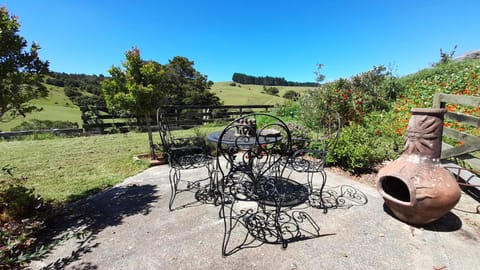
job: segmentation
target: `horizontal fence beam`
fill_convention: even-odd
[[[434,96],[433,103],[433,107],[438,108],[443,108],[442,103],[462,104],[462,105],[475,107],[479,107],[480,105],[480,97],[469,96],[461,95],[457,95],[440,93],[436,93]]]
[[[18,131],[4,132],[0,132],[0,137],[3,138],[10,138],[14,137],[31,135],[36,134],[50,133],[57,134],[66,134],[79,133],[83,133],[83,129],[79,128],[66,128],[64,129],[48,129],[36,130]]]
[[[220,121],[230,121],[240,116],[261,110],[268,113],[275,105],[219,105],[215,106],[205,105],[168,105],[161,108],[166,111],[165,115],[173,128],[187,128]],[[103,132],[103,129],[114,128],[131,128],[146,129],[146,125],[144,117],[137,117],[130,115],[121,116],[105,113],[106,108],[97,108],[101,113],[92,117],[90,112],[82,111],[83,128],[87,131],[94,131]],[[152,114],[151,121],[151,125],[156,125],[156,117]]]
[[[446,118],[459,122],[465,123],[469,124],[473,126],[480,127],[480,117],[478,117],[471,115],[467,115],[462,113],[456,112],[448,112],[447,110],[447,112],[445,115]]]
[[[453,146],[443,143],[441,157],[442,159],[455,158],[476,169],[480,168],[480,159],[472,155],[473,152],[480,151],[480,137],[476,136],[454,129],[445,126],[443,130],[443,135],[452,139],[463,142],[463,145]],[[476,108],[480,107],[480,97],[437,93],[433,97],[433,108],[445,108],[447,104],[456,104],[465,106],[476,107]],[[480,127],[480,117],[469,115],[459,112],[453,112],[447,111],[444,118],[476,127]]]

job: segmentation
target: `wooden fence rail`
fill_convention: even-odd
[[[61,134],[66,135],[78,135],[83,133],[83,129],[79,128],[66,128],[62,129],[50,129],[34,130],[20,131],[16,131],[0,132],[0,138],[4,138],[7,139],[22,136],[50,133],[57,135]]]
[[[257,111],[269,112],[275,106],[271,105],[229,105],[215,106],[193,105],[172,105],[161,107],[165,112],[165,116],[167,117],[172,128],[189,128],[208,123],[220,121],[230,121],[242,115]],[[110,128],[116,128],[123,132],[134,128],[144,130],[146,125],[144,118],[131,115],[114,115],[103,112],[106,111],[98,109],[104,113],[94,114],[90,111],[82,109],[82,113],[83,127],[86,132],[94,132],[103,133]],[[151,124],[156,124],[155,116],[152,111]]]
[[[480,201],[480,179],[477,174],[471,172],[480,170],[480,159],[471,153],[480,151],[480,137],[476,136],[445,126],[442,135],[464,143],[461,145],[453,146],[443,142],[441,158],[445,164],[445,167],[467,184],[472,187],[469,192],[473,197]],[[448,104],[462,105],[475,108],[476,109],[480,107],[480,97],[456,95],[438,93],[434,95],[433,103],[433,107],[438,108],[446,108]],[[480,117],[469,115],[459,112],[455,112],[447,111],[445,115],[445,119],[450,119],[457,122],[470,125],[476,128],[480,127]],[[445,161],[451,158],[455,158],[459,164]],[[465,166],[470,167],[472,171],[464,168]]]
[[[443,135],[465,143],[454,147],[445,143],[442,146],[442,153],[441,158],[446,159],[454,157],[457,158],[461,158],[475,167],[480,168],[480,163],[479,159],[470,155],[473,152],[480,151],[480,137],[476,136],[445,126]],[[433,102],[433,107],[440,108],[445,108],[447,104],[459,104],[464,106],[468,106],[476,108],[480,107],[480,97],[466,96],[446,94],[436,93]],[[480,117],[464,114],[465,113],[447,111],[445,115],[445,119],[450,119],[455,121],[473,126],[477,128],[480,127]]]

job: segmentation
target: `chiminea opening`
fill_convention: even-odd
[[[407,185],[403,181],[396,177],[390,176],[386,176],[381,179],[381,186],[384,192],[389,195],[398,200],[406,202],[410,202],[410,193]]]

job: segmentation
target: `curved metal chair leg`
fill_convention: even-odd
[[[323,190],[325,186],[327,178],[326,172],[323,170],[319,173],[321,173],[322,179],[322,184],[320,188],[320,195],[321,207],[323,208],[323,212],[325,215],[328,211],[328,209],[324,201],[323,196]]]
[[[169,210],[172,211],[173,211],[172,205],[178,192],[177,193],[178,188],[178,184],[180,180],[180,172],[177,168],[173,167],[171,169],[170,167],[169,178],[171,190],[171,195],[169,203]]]

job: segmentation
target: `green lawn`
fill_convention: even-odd
[[[44,140],[0,141],[0,166],[8,165],[15,168],[13,172],[16,177],[23,176],[27,177],[27,186],[34,187],[37,193],[43,197],[59,203],[80,198],[121,182],[126,178],[142,171],[150,165],[145,161],[134,161],[133,156],[149,152],[148,138],[147,133],[136,133],[132,132],[125,134],[117,134],[85,137],[59,138]],[[191,136],[199,132],[204,136],[209,132],[221,129],[221,127],[205,126],[200,129],[182,130],[173,132],[175,136]],[[154,133],[154,141],[159,142],[158,135]]]

